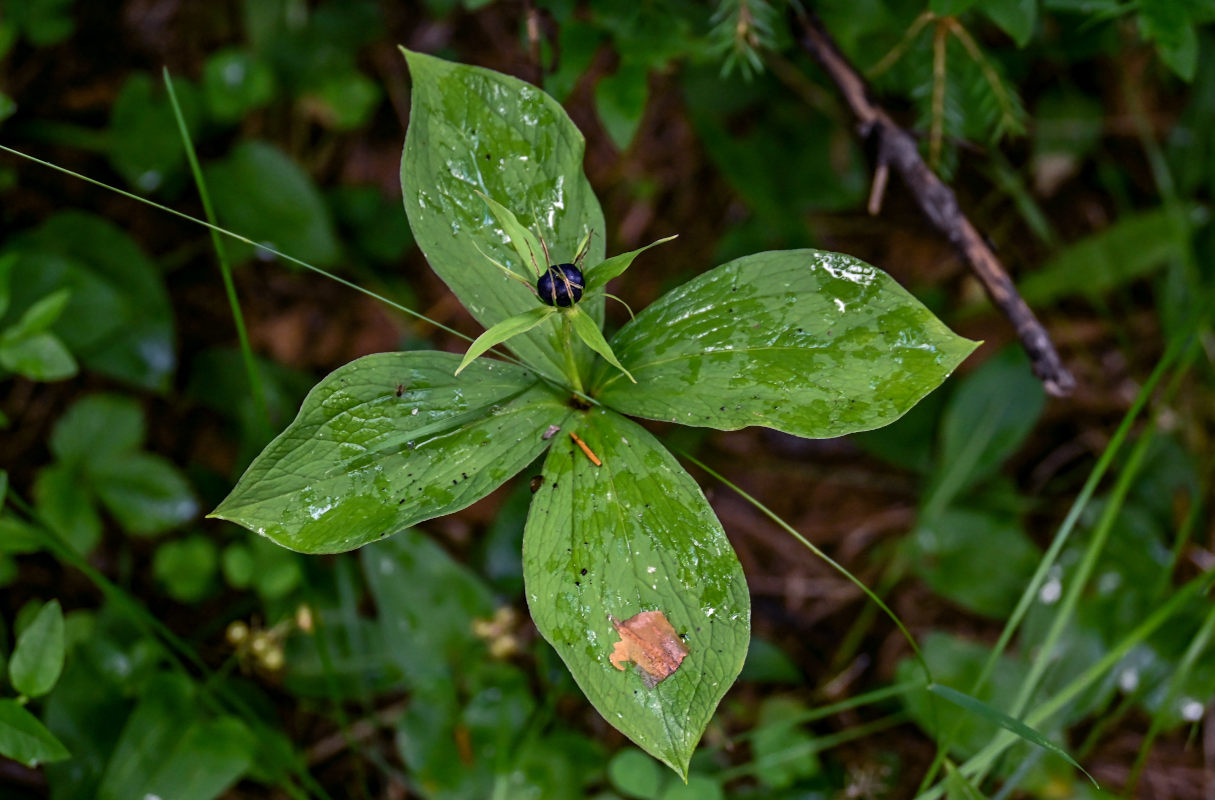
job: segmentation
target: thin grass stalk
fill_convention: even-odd
[[[257,412],[256,416],[262,440],[270,439],[272,422],[263,387],[250,344],[240,302],[233,279],[230,259],[226,246],[217,231],[209,230],[237,335],[243,363]],[[164,67],[162,75],[194,181],[208,222],[215,225],[217,220],[207,186],[168,69]]]
[[[1200,630],[1191,643],[1171,677],[1170,686],[1160,707],[1153,716],[1148,732],[1144,738],[1129,776],[1123,789],[1122,796],[1127,799],[1133,794],[1153,743],[1163,727],[1167,715],[1176,702],[1186,679],[1189,675],[1198,659],[1210,644],[1215,628],[1215,606],[1209,610]]]

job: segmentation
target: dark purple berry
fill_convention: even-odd
[[[585,281],[582,273],[574,264],[566,263],[552,266],[538,279],[536,286],[540,300],[549,306],[569,307],[578,302],[582,297]]]

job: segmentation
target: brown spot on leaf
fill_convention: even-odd
[[[622,622],[611,616],[610,621],[621,638],[614,646],[610,659],[611,664],[620,670],[624,670],[626,661],[634,663],[641,672],[646,685],[652,688],[675,672],[689,651],[662,611],[644,611]]]

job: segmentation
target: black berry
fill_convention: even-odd
[[[582,273],[574,264],[566,263],[552,266],[538,279],[536,286],[540,300],[549,306],[570,307],[581,299],[584,287],[584,278]]]

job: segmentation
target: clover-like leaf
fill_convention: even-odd
[[[590,393],[621,413],[725,430],[758,425],[810,438],[826,438],[879,427],[895,420],[941,382],[978,345],[953,333],[920,303],[884,273],[850,256],[814,250],[764,252],[726,263],[669,292],[626,324],[611,340],[613,350],[638,383],[629,385],[622,374],[603,364],[596,370]]]
[[[563,399],[528,370],[501,361],[477,360],[456,378],[459,355],[434,352],[381,353],[359,359],[331,373],[309,393],[296,419],[257,458],[213,514],[256,531],[291,549],[313,553],[346,551],[391,534],[417,522],[459,510],[489,493],[535,458],[548,443],[542,434],[570,413]]]
[[[607,409],[595,409],[553,441],[524,531],[524,572],[528,604],[537,628],[559,653],[584,693],[606,720],[647,751],[686,777],[689,759],[716,706],[742,668],[749,637],[749,598],[741,567],[715,515],[694,480],[653,436],[636,424]],[[687,655],[669,660],[662,680],[638,666],[622,670],[612,663],[621,635],[614,624],[654,610],[661,614],[686,645]],[[569,433],[573,432],[601,464],[597,465]]]

